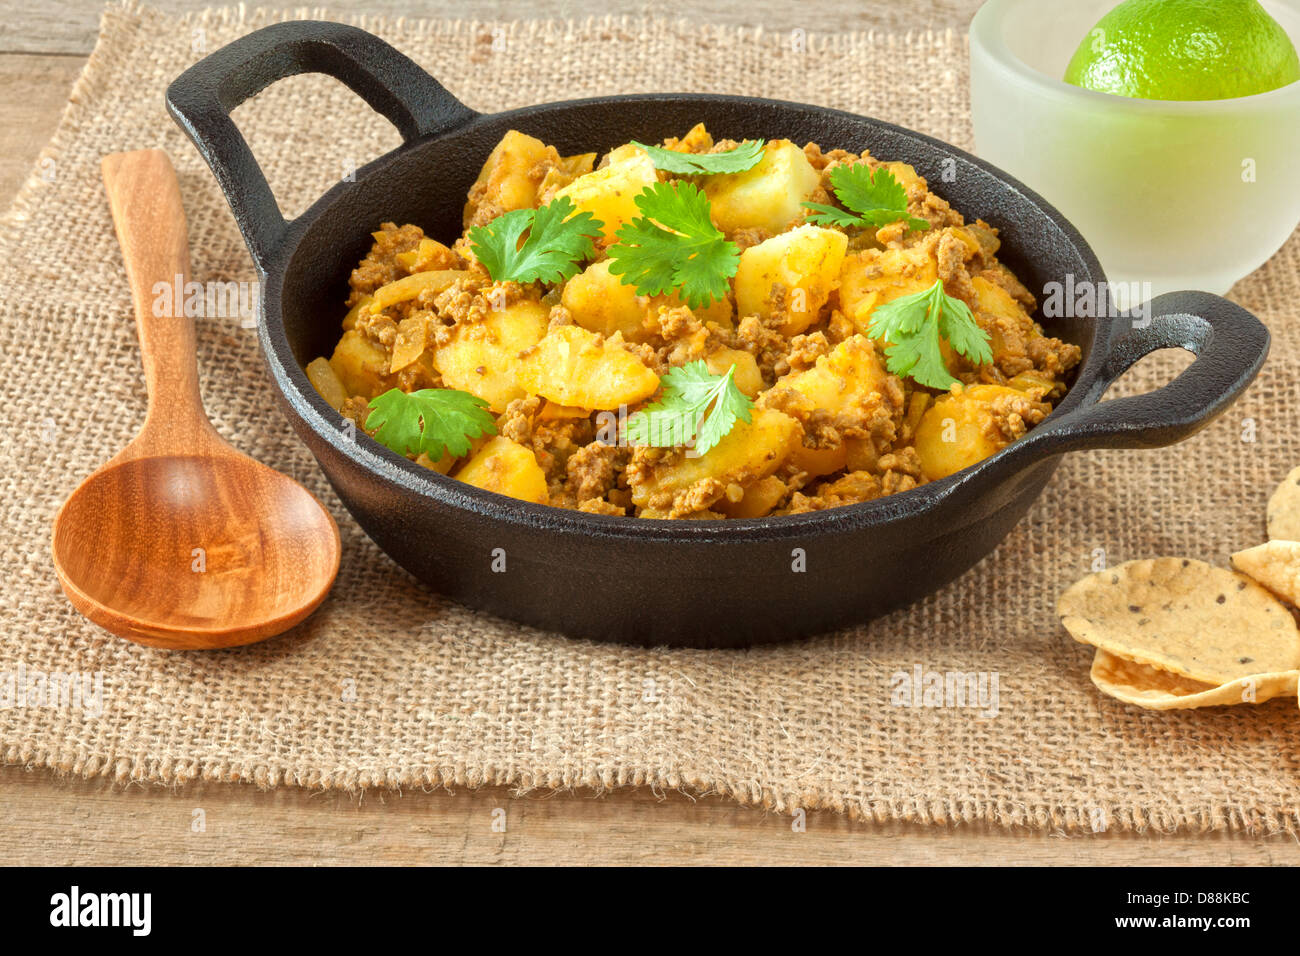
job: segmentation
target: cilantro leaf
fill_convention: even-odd
[[[917,383],[935,388],[946,389],[956,380],[949,372],[942,355],[938,323],[926,321],[913,334],[899,337],[887,351],[887,367],[891,373],[901,376],[911,376]]]
[[[717,445],[738,421],[750,422],[753,403],[734,383],[735,363],[723,376],[712,375],[703,359],[670,369],[661,379],[662,394],[660,400],[629,417],[625,426],[628,443],[661,447],[686,446],[694,436],[694,451],[702,455]]]
[[[657,183],[642,190],[634,199],[641,215],[622,226],[616,233],[618,242],[609,248],[610,272],[620,276],[623,284],[635,286],[638,295],[657,295],[680,287],[680,297],[692,308],[704,306],[725,296],[728,290],[728,279],[735,275],[739,259],[739,248],[711,223],[709,201],[698,188],[689,182]]]
[[[867,335],[883,340],[892,346],[886,353],[887,368],[892,374],[910,377],[920,385],[945,390],[957,381],[949,372],[943,360],[941,342],[946,339],[953,349],[977,364],[989,364],[993,358],[988,335],[978,324],[968,306],[962,300],[947,296],[941,279],[928,289],[890,301],[875,308],[870,317]]]
[[[838,166],[831,170],[829,177],[836,196],[851,213],[829,205],[807,202],[801,203],[815,212],[807,221],[824,225],[880,227],[901,220],[905,221],[910,229],[930,229],[930,222],[909,215],[905,189],[889,170],[882,167],[872,170],[865,162],[856,164]]]
[[[537,209],[521,209],[507,212],[488,223],[468,230],[473,252],[494,281],[513,281],[523,283],[541,281],[554,283],[570,278],[578,271],[578,264],[595,253],[593,238],[599,236],[604,224],[585,211],[574,215],[576,208],[570,198],[564,195]],[[519,239],[527,229],[528,237],[520,246]]]
[[[367,429],[374,428],[373,438],[403,456],[423,453],[436,462],[446,453],[459,457],[469,452],[472,439],[497,432],[494,420],[487,408],[487,402],[464,391],[445,389],[424,389],[409,393],[394,388],[370,401],[371,411],[365,423]]]
[[[813,210],[817,213],[808,217],[806,221],[821,225],[848,227],[860,227],[864,225],[862,219],[855,214],[836,207],[825,204],[804,201],[801,205]]]
[[[762,139],[745,141],[733,149],[721,152],[701,154],[684,153],[656,146],[650,146],[633,140],[633,144],[647,153],[657,169],[677,175],[718,174],[727,174],[743,172],[755,166],[761,158],[764,142]]]
[[[992,363],[993,357],[989,334],[979,326],[967,304],[959,299],[945,295],[939,325],[941,335],[947,340],[954,350],[980,365]]]

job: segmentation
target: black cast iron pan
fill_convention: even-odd
[[[970,220],[979,217],[1001,228],[1001,258],[1035,291],[1052,281],[1101,282],[1105,278],[1093,253],[1067,220],[1019,182],[959,149],[893,125],[831,109],[753,98],[691,94],[618,96],[554,103],[487,116],[469,110],[406,56],[364,31],[333,23],[303,21],[270,25],[219,50],[185,72],[166,92],[169,111],[194,141],[222,185],[262,280],[260,342],[282,407],[359,524],[395,561],[433,589],[469,605],[539,627],[593,639],[655,644],[738,646],[806,635],[861,621],[916,600],[964,573],[998,544],[1040,493],[1064,452],[1096,448],[1163,446],[1184,439],[1225,409],[1253,379],[1268,352],[1269,334],[1254,316],[1220,297],[1193,291],[1158,296],[1144,328],[1127,319],[1068,318],[1046,322],[1051,333],[1081,346],[1084,358],[1073,387],[1052,415],[1023,439],[978,465],[944,480],[873,502],[810,514],[749,520],[668,522],[589,515],[499,497],[431,472],[348,430],[339,414],[318,397],[301,369],[311,358],[333,351],[350,268],[369,250],[369,232],[383,221],[412,222],[446,242],[459,235],[463,200],[489,151],[510,127],[537,136],[564,154],[608,149],[632,139],[654,142],[703,121],[717,135],[733,138],[791,138],[909,162]],[[277,79],[317,71],[341,80],[396,125],[405,143],[330,189],[303,215],[287,223],[229,111]],[[1198,358],[1174,380],[1155,392],[1098,403],[1109,385],[1145,354],[1166,346],[1191,350]]]

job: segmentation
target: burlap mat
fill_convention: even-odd
[[[1066,637],[1052,611],[1056,595],[1104,550],[1109,561],[1173,552],[1224,562],[1229,551],[1263,541],[1263,506],[1273,486],[1300,457],[1294,412],[1300,368],[1300,244],[1295,239],[1267,268],[1238,285],[1233,297],[1263,317],[1276,335],[1273,355],[1259,382],[1221,421],[1176,449],[1072,455],[1029,516],[977,570],[913,608],[840,635],[746,652],[638,651],[570,641],[474,613],[419,589],[369,542],[344,511],[272,402],[253,333],[234,318],[198,322],[203,395],[218,429],[240,449],[303,480],[335,513],[344,538],[344,561],[331,599],[297,631],[259,646],[213,654],[156,652],[109,636],[81,619],[60,595],[47,543],[55,510],[81,479],[133,436],[145,405],[129,296],[98,173],[104,152],[163,146],[177,163],[187,206],[196,280],[254,279],[247,255],[213,179],[162,109],[164,85],[200,56],[269,18],[224,10],[181,21],[136,8],[112,8],[57,134],[5,223],[0,268],[0,310],[8,384],[3,429],[0,679],[17,672],[102,672],[106,696],[100,716],[78,707],[9,706],[0,710],[0,745],[4,761],[139,781],[232,780],[338,788],[505,784],[524,789],[641,785],[719,793],[781,811],[826,807],[877,820],[979,821],[1047,828],[1298,830],[1300,716],[1294,701],[1198,712],[1145,713],[1099,696],[1087,678],[1091,652]],[[357,20],[395,43],[480,111],[596,93],[685,89],[776,96],[871,114],[968,146],[965,39],[962,35],[808,35],[805,53],[792,51],[789,35],[644,21],[531,24]],[[397,135],[331,79],[297,78],[279,84],[236,113],[288,214],[299,211],[346,167],[395,146]],[[894,674],[922,670],[997,673],[998,714],[892,706]],[[1174,365],[1149,362],[1122,390],[1152,387]]]

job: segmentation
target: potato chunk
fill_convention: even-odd
[[[829,354],[820,357],[812,368],[786,375],[777,382],[775,388],[792,390],[804,396],[812,407],[856,419],[864,408],[886,391],[889,376],[882,365],[874,344],[863,335],[855,335],[838,344]]]
[[[848,442],[843,442],[837,445],[814,449],[801,444],[790,456],[790,464],[792,468],[805,473],[812,478],[819,477],[843,470],[847,467],[848,453]]]
[[[973,276],[971,282],[974,293],[974,306],[976,310],[986,312],[1006,319],[1016,324],[1033,323],[1021,304],[1014,299],[1005,289],[982,276]]]
[[[654,323],[647,324],[657,313],[660,306],[671,309],[687,307],[675,293],[650,296],[637,295],[633,285],[624,284],[621,277],[610,273],[610,260],[602,260],[592,264],[565,284],[560,302],[569,310],[577,324],[593,332],[608,336],[619,333],[629,342],[643,342],[652,338]],[[701,322],[729,330],[733,327],[730,297],[725,297],[691,310]]]
[[[562,405],[587,409],[610,410],[640,402],[654,393],[659,385],[658,376],[616,341],[606,340],[592,332],[577,326],[560,326],[553,329],[520,359],[518,381],[526,391]]]
[[[526,501],[548,504],[549,498],[545,475],[532,450],[504,437],[497,436],[490,439],[453,477],[459,480],[483,489]]]
[[[808,199],[819,184],[820,176],[807,159],[802,149],[788,140],[772,140],[765,144],[762,157],[754,167],[741,173],[712,175],[705,179],[703,189],[711,204],[711,215],[716,226],[728,234],[744,228],[761,228],[773,233],[782,232],[802,211],[801,202]]]
[[[538,139],[511,129],[503,137],[486,160],[475,183],[471,187],[463,215],[465,227],[484,223],[507,211],[535,207],[537,203],[539,178],[532,174],[533,168],[548,162],[558,165],[561,161],[558,152]]]
[[[748,248],[741,254],[735,279],[736,305],[741,316],[757,315],[766,319],[776,308],[785,311],[787,318],[779,331],[788,337],[802,333],[812,324],[838,282],[847,247],[847,238],[844,232],[805,224]]]
[[[524,397],[526,393],[517,380],[519,353],[533,346],[546,334],[550,310],[538,300],[521,300],[500,311],[490,311],[484,321],[457,327],[449,342],[433,351],[433,363],[447,387],[466,391],[488,402],[492,412],[503,412],[512,400]]]
[[[924,188],[926,184],[925,180],[918,174],[912,165],[899,161],[888,161],[881,164],[907,191],[918,185]]]
[[[328,363],[349,395],[358,395],[369,399],[387,390],[386,384],[389,367],[389,356],[382,348],[354,329],[344,332]]]
[[[866,334],[872,312],[877,306],[903,296],[923,291],[931,287],[938,278],[938,265],[931,243],[920,243],[907,249],[891,248],[880,250],[870,249],[844,257],[841,269],[839,291],[840,310],[852,321],[859,332]]]
[[[696,317],[706,324],[712,324],[727,331],[734,328],[732,303],[730,297],[725,296],[706,305],[696,307],[692,310]],[[676,295],[671,295],[674,305],[684,305]]]
[[[998,385],[977,385],[938,398],[922,417],[916,432],[915,445],[925,476],[931,480],[937,480],[982,461],[1024,434],[1027,428],[1041,421],[1052,408],[1020,390]]]
[[[725,375],[733,364],[736,369],[733,380],[738,389],[749,398],[755,398],[763,388],[763,379],[756,359],[750,352],[722,347],[706,356],[705,361],[710,372],[715,375]]]
[[[573,182],[556,192],[555,197],[567,196],[576,206],[578,212],[587,211],[603,223],[602,236],[599,245],[607,246],[615,242],[615,233],[625,223],[639,215],[634,199],[646,187],[655,184],[658,180],[653,162],[644,151],[629,144],[611,152],[609,164],[577,178]]]
[[[1008,374],[1033,365],[1027,356],[1034,341],[1043,337],[1042,330],[1024,308],[1002,287],[981,276],[974,276],[971,281],[974,292],[973,310],[980,325],[989,335],[994,364]]]
[[[738,421],[723,439],[703,456],[673,455],[665,463],[653,465],[629,476],[633,502],[643,508],[672,511],[676,516],[705,508],[722,496],[729,485],[747,486],[773,474],[802,441],[802,429],[797,421],[780,412],[755,407],[751,412],[751,422]]]
[[[602,260],[591,265],[568,281],[563,290],[561,300],[563,306],[569,310],[577,324],[590,331],[607,336],[620,332],[627,341],[640,341],[648,336],[644,324],[646,305],[644,299],[638,297],[633,286],[622,284],[620,277],[610,273],[610,260]]]
[[[432,459],[425,453],[420,453],[415,460],[417,464],[444,475],[448,475],[457,459],[449,453],[444,453],[442,457],[436,461]]]
[[[730,518],[755,518],[762,517],[770,513],[788,493],[787,485],[776,476],[769,476],[752,483],[744,489],[742,497],[737,501],[733,501],[725,496],[713,505],[713,509],[720,512]]]

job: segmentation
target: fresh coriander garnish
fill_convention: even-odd
[[[694,435],[694,450],[702,455],[717,445],[739,420],[750,423],[753,403],[734,383],[735,364],[723,375],[712,375],[703,359],[673,368],[661,378],[662,395],[658,401],[629,417],[626,424],[626,436],[630,444],[670,447],[688,444]]]
[[[728,279],[736,274],[740,250],[711,222],[709,201],[695,185],[685,181],[674,183],[657,183],[642,190],[634,200],[641,215],[621,227],[616,234],[618,242],[609,248],[610,272],[620,276],[623,284],[635,286],[638,295],[655,295],[678,289],[680,297],[692,308],[704,306],[725,296],[728,290]]]
[[[929,221],[910,216],[907,211],[907,192],[889,170],[880,167],[873,172],[865,162],[856,164],[838,166],[832,170],[829,177],[836,196],[849,211],[821,203],[803,202],[803,206],[815,210],[816,214],[808,217],[808,221],[823,225],[836,225],[844,227],[879,227],[904,219],[910,229],[929,229]]]
[[[632,141],[634,145],[647,153],[657,169],[677,175],[718,174],[728,174],[746,171],[758,163],[762,155],[764,140],[746,140],[733,149],[714,153],[699,154],[685,153]]]
[[[595,254],[593,238],[600,235],[603,224],[586,211],[574,215],[576,208],[568,197],[564,195],[537,209],[523,209],[507,212],[486,224],[468,230],[473,252],[494,281],[513,281],[523,283],[538,281],[554,283],[570,278],[577,273],[581,261]],[[522,245],[518,242],[526,229],[529,235]]]
[[[989,364],[993,358],[988,335],[978,324],[967,304],[946,294],[941,279],[928,289],[893,300],[875,308],[871,315],[868,336],[882,339],[893,346],[886,351],[887,370],[898,376],[909,376],[918,384],[939,389],[947,389],[957,381],[947,370],[941,350],[941,339],[946,339],[954,350],[978,364]]]
[[[446,453],[459,457],[469,452],[472,439],[498,432],[485,401],[464,391],[445,389],[424,389],[408,393],[396,388],[370,400],[372,410],[366,420],[366,428],[376,428],[373,438],[402,456],[423,453],[436,462]]]

